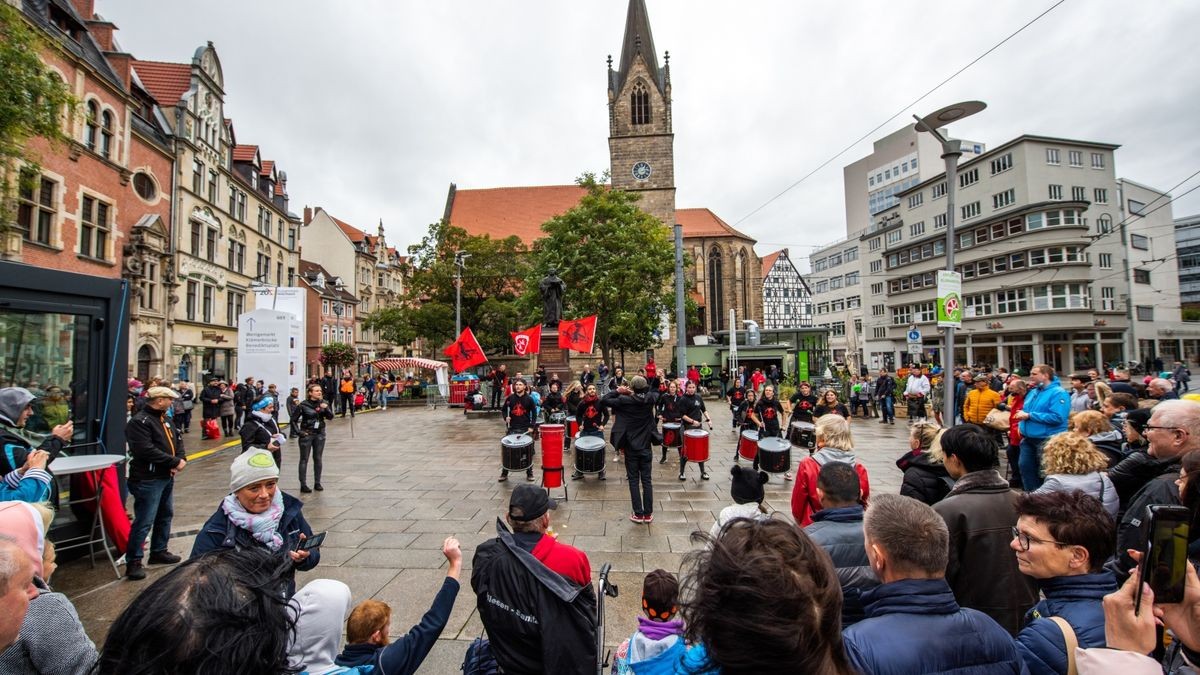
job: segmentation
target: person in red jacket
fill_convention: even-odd
[[[751,387],[757,392],[761,392],[764,384],[767,378],[762,372],[760,368],[756,368],[750,377]]]
[[[822,508],[817,488],[818,476],[821,467],[830,462],[840,461],[852,464],[859,477],[861,490],[860,502],[865,506],[869,497],[869,482],[866,467],[856,460],[852,450],[853,444],[847,419],[837,415],[825,415],[817,420],[815,433],[817,450],[812,456],[802,459],[797,469],[791,503],[791,510],[797,526],[804,527],[812,523],[812,514]]]
[[[1025,380],[1014,378],[1007,383],[1008,399],[1000,407],[1010,413],[1010,422],[1008,436],[1008,446],[1006,452],[1009,469],[1009,479],[1010,487],[1017,489],[1024,489],[1018,464],[1020,451],[1021,435],[1019,431],[1020,420],[1016,418],[1016,414],[1022,410],[1027,387]]]
[[[558,541],[556,537],[547,533],[550,526],[549,510],[557,508],[557,501],[549,497],[546,489],[532,485],[518,485],[512,492],[506,520],[512,528],[513,536],[517,546],[527,551],[553,571],[580,586],[589,586],[591,582],[590,562],[584,551]]]

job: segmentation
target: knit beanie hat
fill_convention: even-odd
[[[670,620],[678,611],[679,582],[673,574],[662,569],[656,569],[645,576],[643,590],[642,607],[648,618],[656,621],[665,622]]]
[[[251,448],[239,455],[232,463],[231,472],[230,491],[234,492],[255,482],[279,478],[279,468],[270,452],[261,448]]]
[[[1152,413],[1152,408],[1137,408],[1127,412],[1125,419],[1136,432],[1140,435],[1144,434],[1145,428],[1148,424]]]
[[[730,489],[731,495],[737,504],[761,503],[765,497],[763,485],[770,477],[764,472],[759,472],[736,465],[731,470],[732,480]]]

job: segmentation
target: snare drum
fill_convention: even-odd
[[[760,439],[757,444],[759,453],[759,464],[761,469],[769,473],[784,473],[790,470],[790,456],[791,444],[786,439],[775,437]]]
[[[605,448],[606,444],[603,438],[592,436],[582,436],[574,442],[575,456],[575,469],[584,474],[602,472],[605,467]]]
[[[664,423],[662,428],[663,442],[663,447],[674,448],[680,448],[683,444],[683,440],[681,430],[681,425],[678,423]]]
[[[708,461],[709,455],[709,433],[701,429],[690,429],[684,432],[684,439],[683,444],[685,457],[688,461],[703,462]]]
[[[815,448],[815,424],[806,422],[794,422],[790,425],[788,439],[791,444],[807,448],[811,450]]]
[[[740,435],[738,447],[738,455],[743,458],[748,460],[752,460],[756,457],[758,450],[759,432],[752,430],[745,430]]]
[[[565,451],[570,449],[573,439],[578,435],[579,425],[576,416],[567,416],[565,422],[567,432],[564,438],[564,449]]]
[[[511,471],[523,471],[533,466],[533,451],[534,441],[531,435],[522,433],[504,436],[501,441],[502,449],[502,468]]]

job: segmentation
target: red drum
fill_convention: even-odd
[[[738,455],[743,458],[749,460],[754,460],[757,455],[759,438],[759,432],[752,430],[746,430],[741,433],[738,448]]]
[[[566,436],[564,439],[564,449],[569,449],[572,442],[578,436],[579,428],[579,424],[577,418],[574,416],[568,416],[566,419],[566,427],[567,431]]]
[[[542,447],[543,465],[543,487],[550,488],[561,487],[563,480],[563,441],[565,433],[565,427],[561,424],[544,424],[539,427]]]
[[[663,442],[663,447],[680,448],[683,444],[682,432],[680,423],[664,423],[662,428]]]
[[[703,462],[708,461],[709,455],[709,433],[701,429],[690,429],[684,432],[684,439],[683,444],[685,457],[688,461]]]

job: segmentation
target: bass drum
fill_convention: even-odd
[[[577,471],[587,474],[592,473],[599,473],[605,469],[605,442],[602,438],[591,436],[582,436],[574,442],[575,458],[575,467]]]
[[[502,467],[510,471],[523,471],[533,466],[533,455],[534,439],[529,434],[511,434],[503,437],[501,441],[502,461]]]

